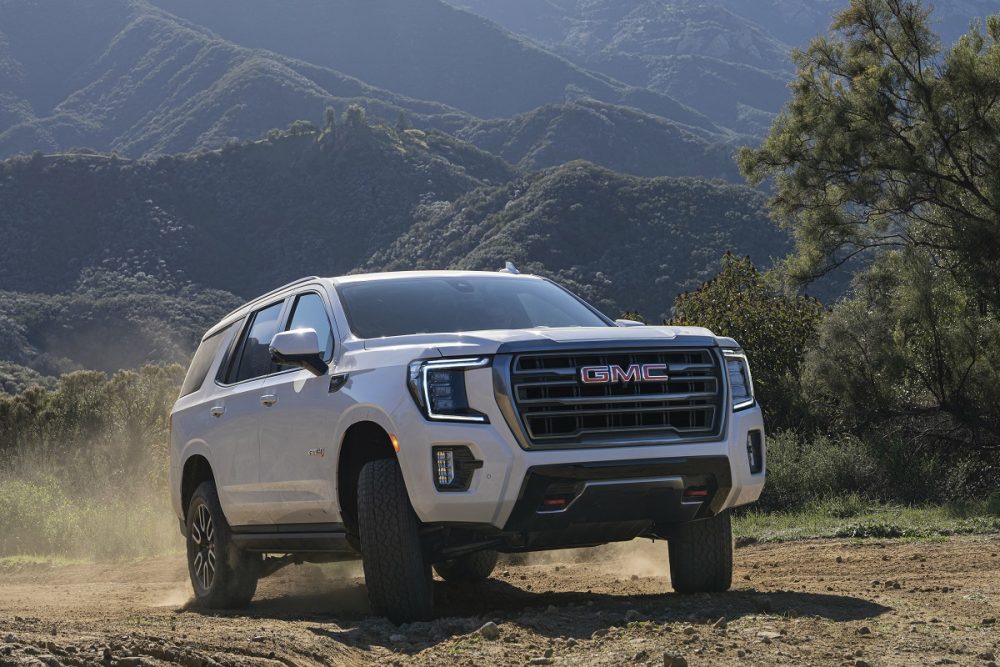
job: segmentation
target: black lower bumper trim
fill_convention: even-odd
[[[666,537],[677,524],[713,515],[719,511],[732,485],[729,461],[726,456],[712,456],[628,461],[547,465],[530,468],[526,475],[516,504],[502,532],[511,546],[524,550],[584,545],[626,540],[642,535]]]

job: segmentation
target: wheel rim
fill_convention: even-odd
[[[216,550],[214,524],[207,505],[199,505],[191,529],[191,538],[196,550],[192,563],[195,578],[204,590],[209,590],[214,580],[216,569]]]

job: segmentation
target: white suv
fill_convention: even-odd
[[[372,610],[397,622],[426,618],[433,614],[432,568],[447,582],[485,579],[496,564],[497,554],[594,545],[643,536],[668,540],[671,583],[677,592],[723,591],[731,585],[732,555],[729,509],[758,499],[766,476],[763,426],[746,359],[736,342],[700,328],[645,326],[610,319],[552,281],[507,270],[503,272],[409,272],[302,279],[249,302],[208,331],[194,357],[171,416],[171,498],[186,539],[190,573],[197,600],[210,607],[248,604],[260,578],[289,563],[362,558]]]

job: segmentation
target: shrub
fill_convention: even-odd
[[[674,316],[668,324],[704,326],[718,335],[732,337],[743,346],[749,358],[754,378],[755,389],[769,423],[773,428],[798,424],[803,413],[799,376],[807,346],[815,339],[817,327],[823,317],[824,309],[818,300],[808,297],[782,294],[771,289],[748,257],[742,259],[726,252],[719,273],[696,290],[678,296],[674,305]]]

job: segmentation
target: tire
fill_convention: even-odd
[[[434,569],[441,578],[449,582],[478,582],[488,579],[497,564],[499,553],[494,550],[484,550],[435,564]]]
[[[188,567],[197,605],[218,609],[242,607],[248,605],[255,593],[259,576],[261,559],[260,555],[243,552],[233,544],[229,525],[223,513],[214,482],[207,481],[200,484],[194,493],[189,504],[186,522]]]
[[[364,573],[372,612],[376,615],[384,616],[394,623],[400,623],[431,619],[433,611],[433,590],[431,568],[424,551],[419,531],[419,521],[410,503],[398,462],[394,459],[381,459],[366,463],[361,470],[358,483],[358,522]]]
[[[713,517],[680,525],[672,538],[668,540],[670,573],[673,590],[680,593],[721,592],[729,589],[732,581],[733,557],[733,547],[730,515],[727,510]]]

